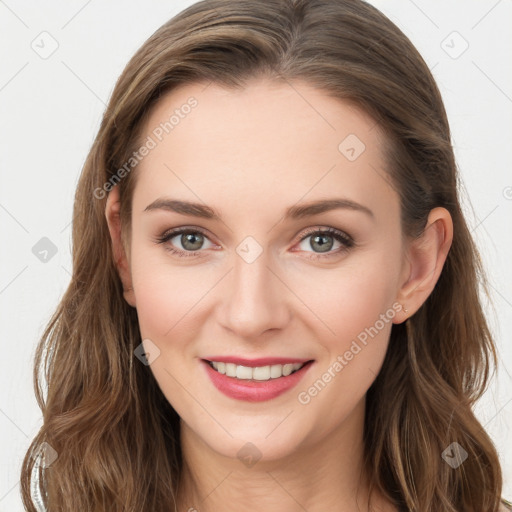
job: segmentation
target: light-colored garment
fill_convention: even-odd
[[[31,496],[35,506],[37,512],[47,512],[43,502],[43,498],[41,494],[39,483],[39,469],[41,465],[42,456],[40,453],[35,459],[35,463],[32,470],[31,479]]]
[[[512,511],[512,503],[506,500],[502,499],[502,503],[499,512],[505,512]]]

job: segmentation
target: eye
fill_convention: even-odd
[[[320,252],[315,252],[309,257],[313,259],[318,259],[335,256],[346,251],[355,245],[354,241],[350,236],[343,232],[333,228],[327,228],[323,229],[313,228],[306,232],[307,234],[301,240],[299,245],[301,250],[306,250],[311,247],[314,251],[318,250]],[[335,244],[336,241],[340,246],[337,250],[333,251],[331,250]],[[309,239],[309,242],[305,242]]]
[[[354,240],[348,235],[343,232],[333,228],[310,228],[299,242],[300,250],[307,252],[307,248],[312,248],[315,252],[308,258],[318,259],[335,256],[346,251],[355,245]],[[191,228],[183,227],[167,231],[154,241],[159,244],[165,244],[165,249],[179,257],[192,257],[199,256],[201,249],[214,247],[216,245],[211,242],[203,231],[197,228]],[[337,250],[331,251],[336,241],[340,246]],[[206,240],[211,246],[202,247]],[[310,238],[309,244],[305,243],[308,238]],[[181,248],[174,246],[180,244]],[[173,242],[173,238],[178,240]]]
[[[197,256],[199,251],[204,243],[205,240],[209,240],[206,236],[206,234],[196,228],[179,228],[166,232],[161,236],[157,238],[156,243],[165,244],[166,250],[180,257]],[[177,243],[181,245],[182,249],[172,246]],[[178,242],[171,242],[175,237]],[[210,247],[214,245],[210,241]],[[170,241],[170,245],[166,243]]]

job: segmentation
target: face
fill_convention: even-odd
[[[361,429],[365,394],[379,371],[385,355],[392,324],[400,318],[397,294],[405,274],[398,196],[385,177],[383,158],[384,140],[373,120],[361,111],[301,82],[291,86],[260,80],[241,91],[228,90],[214,84],[187,84],[163,97],[148,118],[143,138],[151,147],[136,168],[129,261],[133,298],[145,347],[150,354],[150,368],[165,396],[182,418],[183,429],[218,453],[233,458],[247,441],[256,446],[264,458],[271,460],[298,452],[357,425]]]

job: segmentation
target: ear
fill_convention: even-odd
[[[121,235],[120,205],[119,194],[119,186],[114,186],[108,195],[106,205],[105,214],[112,243],[113,256],[116,267],[123,285],[124,292],[123,295],[126,301],[133,307],[136,305],[135,296],[132,285],[131,274],[129,260],[122,242]]]
[[[450,213],[444,208],[438,207],[431,210],[424,231],[420,237],[409,242],[406,253],[401,287],[396,300],[403,306],[402,315],[396,315],[394,323],[401,323],[414,314],[427,299],[433,290],[439,278],[453,240],[453,223]]]

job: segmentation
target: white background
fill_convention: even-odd
[[[100,123],[101,116],[119,74],[135,51],[162,24],[193,1],[124,1],[74,0],[69,2],[0,0],[1,65],[0,70],[0,173],[0,227],[2,244],[0,254],[0,299],[2,356],[0,360],[0,512],[22,511],[18,481],[22,457],[42,421],[31,386],[34,348],[70,279],[70,226],[73,198],[79,173]],[[375,0],[371,1],[405,32],[430,66],[442,92],[451,125],[456,156],[466,189],[463,198],[468,220],[481,251],[490,279],[494,312],[489,309],[489,319],[497,341],[501,365],[497,376],[475,411],[498,447],[504,470],[504,496],[512,498],[512,347],[510,341],[512,310],[512,232],[510,228],[512,213],[512,85],[511,32],[512,4],[509,0],[434,1],[418,0]],[[33,245],[46,236],[57,246],[57,254],[44,264],[32,252]],[[59,45],[55,52],[44,60],[30,47],[46,37],[45,48],[51,48],[50,36],[38,36],[46,30]],[[467,51],[453,59],[468,44]]]

